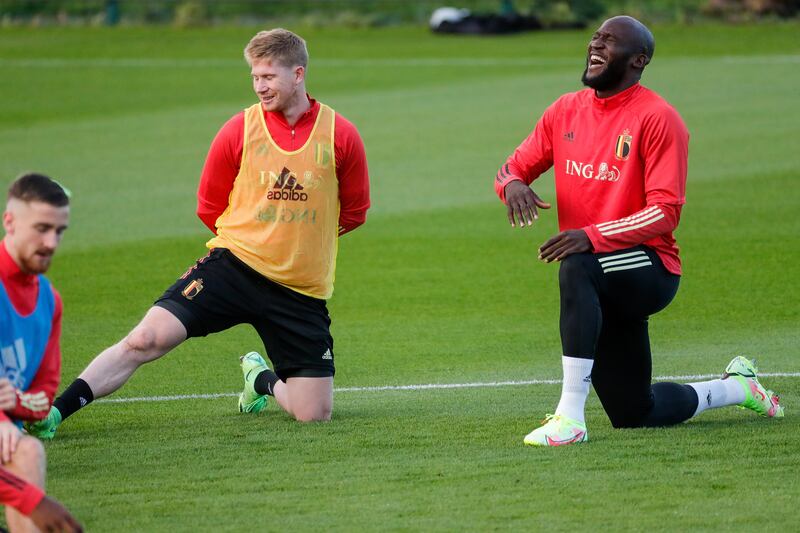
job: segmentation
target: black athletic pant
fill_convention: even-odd
[[[690,386],[674,383],[658,383],[651,385],[652,365],[648,329],[648,318],[668,305],[676,294],[680,277],[667,271],[654,251],[642,245],[609,253],[595,254],[590,253],[574,254],[562,261],[559,274],[561,305],[560,325],[563,354],[570,357],[594,359],[592,384],[614,428],[673,425],[684,421],[693,415],[697,407],[696,393]]]

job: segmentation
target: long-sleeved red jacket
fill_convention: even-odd
[[[655,249],[668,271],[681,274],[679,251],[672,232],[678,225],[682,206],[685,202],[689,134],[679,114],[657,94],[637,83],[623,92],[608,98],[598,98],[591,88],[562,96],[546,110],[533,131],[507,160],[495,178],[495,191],[505,203],[505,186],[514,179],[529,184],[550,167],[554,168],[559,225],[561,230],[585,229],[595,252],[608,252],[641,244]]]
[[[15,508],[28,517],[34,509],[41,501],[44,497],[44,492],[39,488],[18,477],[6,469],[0,466],[0,502]]]

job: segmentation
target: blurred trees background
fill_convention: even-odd
[[[800,0],[491,0],[178,0],[0,0],[0,25],[23,24],[81,24],[104,25],[127,24],[172,24],[185,27],[215,24],[258,24],[267,21],[290,21],[313,26],[335,25],[360,27],[408,23],[425,23],[436,8],[446,6],[465,8],[476,13],[498,13],[513,10],[524,15],[532,15],[546,22],[592,22],[608,14],[626,13],[649,21],[686,23],[701,19],[718,19],[735,22],[768,18],[800,17]]]

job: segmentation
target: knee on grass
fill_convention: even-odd
[[[641,428],[645,426],[641,418],[636,419],[630,418],[618,418],[614,419],[611,419],[612,426],[616,429],[628,429]]]
[[[628,429],[645,427],[648,409],[641,406],[613,402],[610,406],[607,400],[603,406],[612,425],[616,429]]]
[[[318,404],[316,405],[310,405],[294,408],[292,414],[297,421],[302,422],[323,422],[331,420],[332,406],[328,404]]]

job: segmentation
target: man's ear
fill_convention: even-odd
[[[14,217],[12,211],[6,210],[3,215],[3,227],[6,234],[13,234],[14,221]]]
[[[650,59],[645,53],[641,53],[634,56],[631,64],[635,69],[643,70],[650,61]]]
[[[296,76],[295,83],[299,84],[303,82],[305,77],[305,67],[301,66],[297,66],[296,68],[295,66],[295,78]]]

